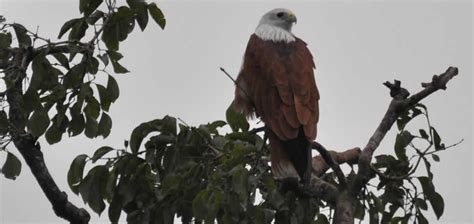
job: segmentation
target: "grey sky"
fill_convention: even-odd
[[[330,148],[341,150],[356,146],[364,146],[381,119],[390,100],[387,89],[382,85],[383,81],[398,79],[402,81],[402,85],[412,92],[420,90],[420,83],[429,81],[433,74],[443,72],[450,65],[459,67],[460,75],[450,82],[447,90],[436,93],[423,102],[428,106],[432,122],[448,145],[464,139],[462,144],[451,150],[440,153],[441,162],[433,164],[436,188],[445,198],[445,213],[439,223],[473,223],[472,185],[472,120],[473,105],[472,86],[472,28],[472,1],[376,1],[354,3],[347,1],[277,1],[240,2],[230,1],[173,1],[157,2],[164,12],[169,23],[163,32],[151,20],[144,34],[137,29],[119,49],[124,55],[123,63],[132,73],[116,76],[122,92],[118,102],[112,105],[110,114],[113,120],[113,128],[109,139],[66,138],[59,144],[50,146],[43,142],[42,146],[49,169],[62,190],[68,192],[70,199],[78,205],[84,206],[81,199],[70,191],[66,181],[66,175],[71,161],[77,154],[91,154],[101,145],[121,146],[134,127],[140,123],[169,114],[178,117],[193,125],[224,118],[225,110],[233,98],[234,85],[217,69],[220,65],[235,76],[240,68],[243,53],[248,39],[263,14],[272,8],[283,7],[291,9],[299,19],[292,32],[307,42],[316,60],[316,79],[321,95],[320,107],[321,115],[317,140]],[[0,177],[0,223],[63,223],[54,213],[25,164],[20,176],[15,182]],[[41,0],[0,0],[0,11],[8,20],[21,23],[34,30],[38,24],[40,36],[56,37],[64,21],[79,16],[78,1]],[[395,133],[391,131],[375,154],[392,152]],[[93,223],[107,223],[108,219],[105,211],[100,219],[92,211]],[[428,217],[435,224],[434,215]],[[414,131],[420,126],[412,125]],[[0,162],[5,159],[1,153]]]

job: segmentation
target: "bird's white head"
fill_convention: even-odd
[[[287,9],[281,8],[277,8],[270,11],[263,15],[259,23],[255,32],[256,35],[265,40],[271,40],[275,42],[284,41],[288,43],[294,41],[295,39],[291,32],[293,24],[297,22],[297,18],[293,12]]]

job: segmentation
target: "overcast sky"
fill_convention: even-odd
[[[420,83],[431,80],[431,75],[443,72],[451,65],[459,67],[461,73],[449,83],[447,91],[436,92],[423,102],[428,106],[432,122],[447,145],[465,139],[461,145],[440,154],[441,162],[433,164],[436,188],[445,198],[445,213],[439,223],[473,223],[472,120],[473,101],[472,88],[472,26],[472,2],[468,1],[360,1],[353,3],[346,1],[263,1],[255,2],[217,1],[171,1],[157,2],[164,12],[168,23],[165,31],[161,31],[151,20],[146,31],[142,33],[137,28],[120,49],[125,57],[122,62],[132,73],[115,76],[120,84],[121,96],[111,108],[113,127],[110,137],[104,140],[100,138],[92,140],[82,137],[64,138],[61,143],[51,146],[41,142],[49,169],[60,188],[68,193],[69,199],[83,208],[82,200],[70,191],[66,179],[67,171],[71,162],[76,155],[84,153],[91,155],[99,146],[107,145],[120,147],[139,123],[169,114],[178,117],[193,125],[224,118],[225,110],[233,98],[234,84],[218,70],[220,65],[235,76],[240,68],[243,53],[250,35],[265,12],[276,7],[290,8],[298,16],[298,23],[293,30],[296,35],[307,42],[317,64],[316,79],[321,95],[320,105],[321,115],[317,140],[329,148],[339,150],[365,145],[381,119],[390,100],[388,90],[382,85],[383,81],[398,79],[412,93],[421,90]],[[24,163],[22,173],[15,182],[0,177],[0,223],[65,223],[54,215],[54,212],[27,167]],[[39,35],[46,37],[56,37],[60,28],[65,21],[79,16],[77,0],[0,0],[0,11],[10,22],[16,21],[33,30],[39,25]],[[392,152],[395,133],[392,129],[375,154]],[[100,218],[91,211],[93,223],[108,223],[107,212]],[[428,215],[431,222],[436,223],[433,215]],[[413,125],[412,130],[424,127]],[[13,147],[9,150],[19,155]],[[5,160],[2,153],[0,161]]]

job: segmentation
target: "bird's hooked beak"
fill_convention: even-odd
[[[293,12],[291,12],[288,14],[288,18],[291,23],[295,23],[296,25],[297,21],[297,18]]]

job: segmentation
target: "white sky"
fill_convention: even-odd
[[[421,89],[420,83],[429,81],[432,75],[442,73],[450,65],[459,67],[461,74],[449,83],[447,91],[435,93],[423,102],[428,106],[432,121],[447,145],[465,139],[462,144],[451,150],[440,153],[441,163],[433,164],[436,188],[445,198],[445,214],[438,223],[473,223],[472,185],[472,114],[473,110],[472,81],[472,29],[472,1],[388,1],[374,0],[355,3],[348,1],[277,1],[240,2],[232,1],[173,1],[157,2],[166,15],[168,23],[165,32],[150,20],[147,30],[142,34],[137,28],[121,48],[125,58],[121,61],[132,73],[115,76],[120,84],[121,95],[117,103],[112,105],[110,114],[113,120],[113,128],[109,139],[64,138],[60,144],[49,146],[43,141],[42,146],[49,169],[60,188],[68,193],[70,200],[84,208],[81,199],[70,191],[66,179],[67,171],[72,160],[78,154],[91,154],[101,145],[120,146],[138,124],[168,114],[179,117],[193,125],[224,118],[226,109],[233,97],[234,86],[218,69],[220,65],[235,76],[240,68],[242,55],[249,37],[263,13],[273,8],[284,7],[295,11],[299,22],[293,29],[295,34],[306,41],[315,58],[317,66],[316,79],[321,95],[320,107],[321,117],[318,127],[318,141],[330,148],[342,150],[356,146],[364,146],[381,119],[390,100],[387,89],[381,84],[386,80],[402,79],[402,85],[413,93]],[[15,181],[0,178],[0,223],[63,223],[54,213],[25,163],[20,177]],[[41,0],[0,0],[0,12],[10,21],[16,21],[33,30],[39,25],[39,34],[45,37],[56,37],[64,21],[79,16],[78,1]],[[376,154],[393,152],[394,131],[385,138]],[[108,223],[106,210],[100,219],[91,211],[92,223]],[[434,216],[429,215],[430,221],[436,224]]]

